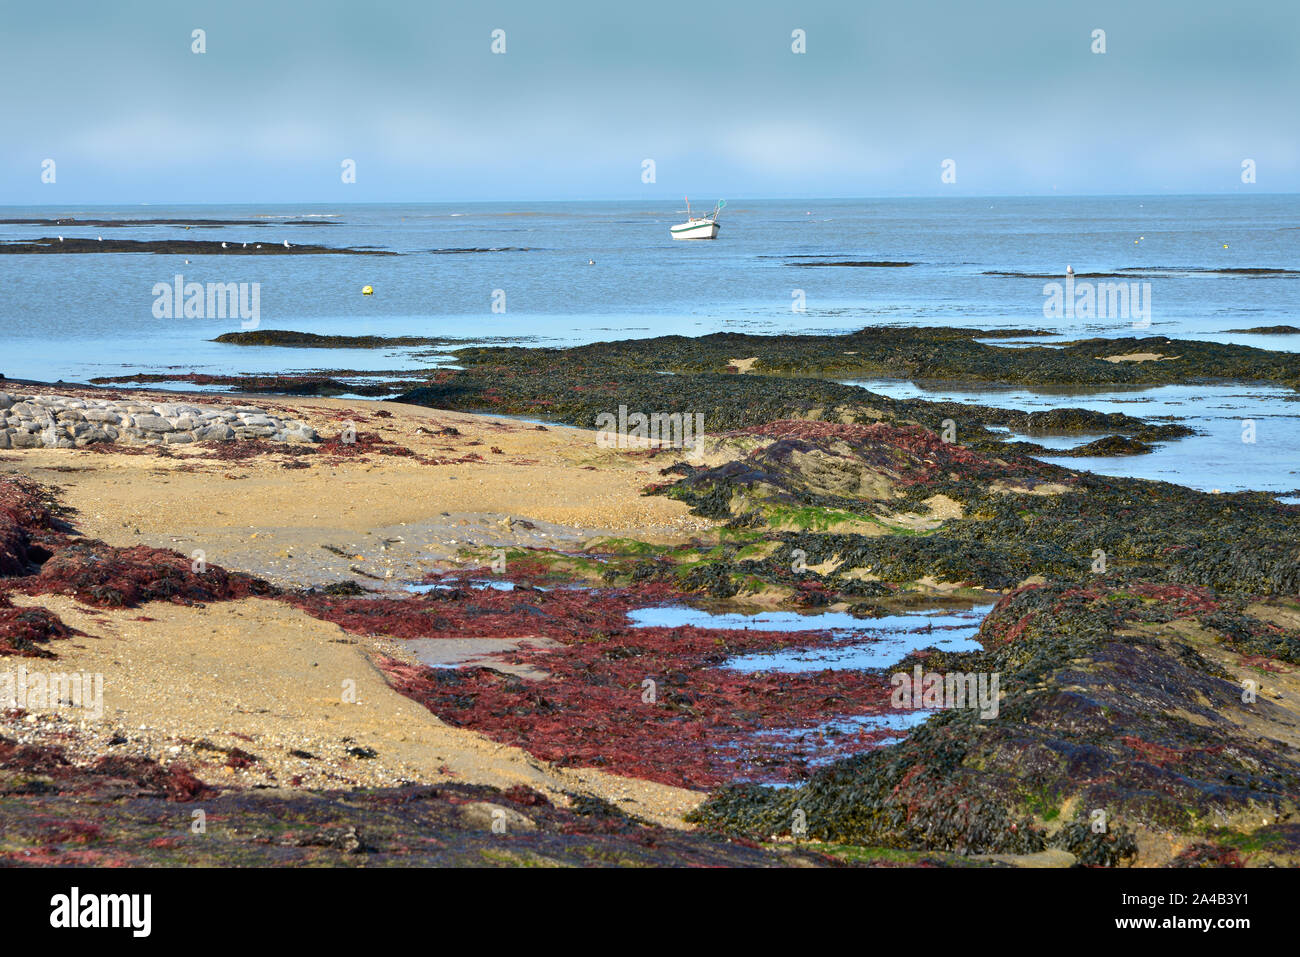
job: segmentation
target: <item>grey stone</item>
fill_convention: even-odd
[[[223,423],[218,423],[199,428],[195,432],[196,437],[202,441],[223,441],[234,440],[236,436],[235,431],[229,426]]]
[[[134,421],[134,428],[138,430],[164,433],[172,430],[173,426],[165,419],[159,416],[150,414],[136,415]]]
[[[74,436],[75,444],[80,447],[101,442],[107,442],[111,441],[104,429],[93,426],[82,432],[78,433]]]
[[[9,448],[85,446],[97,442],[120,442],[124,444],[171,445],[203,441],[227,441],[233,439],[269,439],[282,442],[319,442],[319,434],[302,422],[278,418],[257,407],[241,406],[233,409],[205,407],[182,402],[147,403],[130,400],[96,399],[85,400],[73,397],[0,393],[0,429]]]

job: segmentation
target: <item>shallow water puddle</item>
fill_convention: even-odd
[[[753,732],[724,745],[723,749],[736,753],[737,783],[751,783],[777,787],[796,787],[812,771],[857,754],[898,743],[912,729],[924,723],[936,711],[919,709],[887,713],[843,716],[812,726],[768,729]],[[767,756],[760,766],[750,759],[759,754]],[[783,774],[798,768],[790,778]],[[773,766],[779,760],[779,768]]]
[[[812,614],[778,611],[767,611],[749,615],[738,613],[712,613],[687,606],[670,606],[636,609],[627,614],[635,627],[689,627],[790,632],[828,633],[840,643],[734,656],[722,666],[746,672],[805,672],[823,670],[861,670],[885,668],[913,652],[930,646],[951,651],[972,651],[982,647],[973,639],[992,605],[984,605],[956,611],[949,609],[922,610],[864,620],[842,612]]]
[[[492,589],[502,591],[513,591],[515,587],[514,582],[506,581],[476,580],[467,581],[461,580],[430,582],[412,582],[404,584],[403,588],[407,591],[416,594],[427,594],[434,591],[452,591],[459,587],[467,585],[472,588],[478,590]]]
[[[559,646],[556,642],[539,636],[520,638],[424,638],[408,639],[406,643],[408,648],[421,663],[430,668],[460,668],[470,666],[486,666],[498,671],[533,680],[543,680],[549,676],[545,670],[531,665],[512,663],[504,659],[511,652],[530,647],[544,648]]]
[[[435,634],[406,640],[406,648],[430,670],[407,675],[420,701],[445,720],[479,730],[544,757],[690,787],[749,782],[772,784],[805,780],[815,768],[897,742],[932,714],[932,710],[893,708],[887,667],[919,648],[936,647],[958,650],[979,648],[973,639],[990,606],[930,608],[865,619],[839,611],[712,612],[686,605],[683,600],[625,611],[630,595],[619,589],[607,597],[612,606],[598,611],[606,599],[599,594],[579,599],[557,586],[543,600],[521,581],[511,595],[492,588],[508,583],[482,577],[404,583],[413,592],[437,597],[444,589],[474,587],[483,590],[463,596],[471,607],[458,615],[456,602],[435,610],[449,622]],[[729,630],[734,658],[717,655],[718,629]],[[547,635],[522,636],[534,626]],[[532,613],[534,604],[547,606],[540,617]],[[654,695],[643,698],[648,676]]]
[[[1162,480],[1200,490],[1289,492],[1300,486],[1300,468],[1288,451],[1300,445],[1300,405],[1294,390],[1269,384],[1111,386],[1025,387],[877,379],[843,381],[892,398],[972,403],[1032,412],[1072,406],[1105,413],[1120,412],[1139,418],[1173,418],[1197,430],[1199,434],[1156,444],[1155,451],[1148,455],[1072,457],[1040,456],[1046,462],[1109,476]],[[1021,433],[1003,430],[1012,438],[1035,442],[1049,449],[1072,449],[1102,435]]]
[[[822,747],[839,739],[863,739],[866,744],[880,746],[902,740],[903,734],[887,734],[891,731],[907,731],[925,722],[935,711],[918,709],[881,714],[856,715],[834,719],[812,727],[772,729],[756,733],[754,737],[778,745]],[[810,757],[808,763],[815,765],[833,760],[834,754]]]

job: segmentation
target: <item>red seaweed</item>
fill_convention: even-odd
[[[288,599],[304,610],[355,633],[403,638],[549,638],[559,646],[527,647],[503,656],[503,660],[545,671],[545,680],[527,680],[487,667],[430,670],[387,659],[380,662],[393,686],[450,723],[472,728],[558,764],[594,767],[680,786],[704,787],[739,779],[792,780],[804,777],[815,762],[855,753],[896,732],[865,730],[857,734],[808,733],[800,737],[780,729],[812,729],[835,718],[883,713],[890,709],[887,678],[857,671],[757,674],[718,668],[732,654],[831,643],[827,633],[696,628],[631,627],[626,610],[682,596],[659,583],[633,589],[499,590],[462,588],[402,599],[295,596]]]

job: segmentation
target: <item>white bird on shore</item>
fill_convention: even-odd
[[[291,248],[291,243],[287,240],[285,240],[283,244],[285,248]]]
[[[226,249],[228,248],[228,243],[223,241],[221,244],[221,248]]]
[[[59,236],[58,239],[61,242],[65,241],[64,240],[63,236]]]
[[[1067,276],[1074,276],[1074,271],[1071,265],[1067,264],[1066,273]]]
[[[242,248],[246,248],[247,247],[247,243],[246,242],[242,244]]]
[[[102,242],[102,236],[98,236],[97,239],[97,241]]]

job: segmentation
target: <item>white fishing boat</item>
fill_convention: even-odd
[[[715,239],[719,229],[718,220],[721,209],[726,205],[725,200],[719,200],[713,212],[705,217],[692,217],[690,209],[689,199],[687,196],[686,203],[687,222],[670,227],[670,232],[673,239]]]

